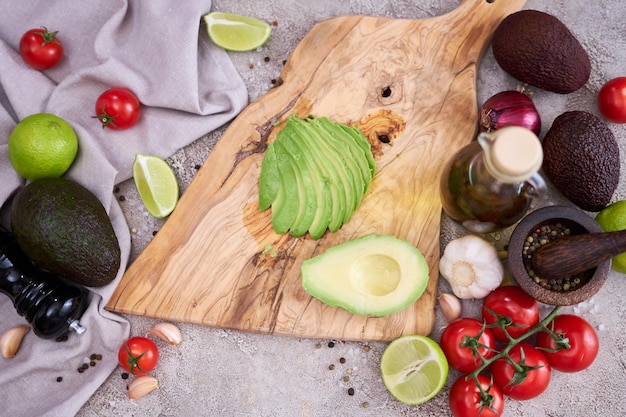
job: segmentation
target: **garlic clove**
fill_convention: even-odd
[[[182,340],[182,336],[179,328],[175,324],[165,322],[161,322],[152,326],[148,331],[146,335],[153,335],[158,337],[162,339],[168,343],[172,345],[178,345]]]
[[[19,325],[9,329],[3,333],[0,337],[0,349],[4,358],[10,358],[14,357],[18,350],[21,345],[23,339],[26,334],[30,330],[30,326],[26,325]]]
[[[138,400],[158,388],[158,383],[157,378],[147,375],[137,377],[128,385],[128,391],[129,399],[132,401]]]
[[[438,298],[440,308],[445,319],[449,323],[455,320],[461,316],[462,310],[462,305],[460,299],[454,295],[450,293],[443,293]]]

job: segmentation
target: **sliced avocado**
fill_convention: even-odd
[[[299,207],[294,222],[290,229],[291,235],[295,237],[305,236],[315,217],[317,209],[317,196],[313,181],[320,181],[317,179],[312,179],[310,165],[306,158],[308,151],[301,149],[294,137],[293,127],[289,124],[280,132],[283,135],[277,139],[284,148],[290,155],[291,159],[295,163],[294,172],[298,186],[298,195],[291,198],[297,198]]]
[[[294,222],[298,213],[299,202],[298,197],[298,185],[295,172],[296,168],[295,164],[290,155],[281,143],[281,141],[275,140],[274,147],[275,152],[280,181],[277,196],[272,205],[272,225],[276,233],[280,234],[285,233],[290,229]]]
[[[121,262],[121,250],[111,222],[103,206],[96,196],[80,184],[63,178],[47,178],[32,181],[17,193],[11,206],[11,227],[20,248],[34,263],[53,273],[76,283],[91,287],[99,287],[107,284],[114,280],[120,268]]]
[[[324,138],[315,127],[303,120],[297,118],[293,118],[294,123],[299,126],[298,132],[305,142],[311,152],[315,152],[316,159],[322,163],[319,167],[325,167],[323,172],[331,192],[332,204],[331,217],[328,228],[331,232],[337,231],[342,225],[348,208],[346,202],[346,190],[344,186],[344,182],[341,176],[347,168],[341,165],[341,161],[338,160],[336,153],[327,146]]]
[[[383,316],[397,312],[407,307],[417,300],[425,290],[429,279],[428,264],[419,250],[407,241],[399,239],[391,235],[370,234],[328,249],[325,253],[304,261],[301,268],[303,289],[312,296],[331,306],[342,308],[353,314],[376,316]]]
[[[344,125],[339,125],[342,129],[353,137],[355,141],[363,150],[371,173],[370,177],[373,178],[375,174],[376,170],[376,163],[371,149],[371,145],[368,140],[358,128]]]
[[[343,143],[347,150],[345,154],[345,158],[354,178],[356,197],[355,210],[360,203],[365,192],[368,188],[372,178],[370,169],[363,148],[358,145],[351,134],[343,130],[340,124],[332,122],[326,117],[322,117],[314,120],[313,122],[323,127],[328,133],[334,141]]]
[[[302,137],[297,131],[289,129],[287,133],[296,146],[300,149],[303,159],[308,167],[310,180],[316,199],[315,206],[316,208],[314,216],[309,227],[309,234],[315,240],[319,239],[326,231],[330,222],[332,207],[332,198],[330,189],[326,178],[322,172],[325,162],[316,159],[314,153],[309,150]]]
[[[279,183],[279,176],[273,144],[268,144],[261,166],[259,182],[259,210],[264,211],[269,208],[274,201],[278,193]]]

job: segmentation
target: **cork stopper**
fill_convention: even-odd
[[[502,181],[508,183],[523,182],[527,180],[537,173],[541,167],[543,159],[543,152],[541,143],[538,137],[530,130],[520,127],[506,127],[489,134],[491,140],[486,141],[490,143],[485,147],[486,155],[485,162],[492,175]]]

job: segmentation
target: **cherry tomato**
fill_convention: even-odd
[[[609,121],[615,123],[626,123],[626,77],[617,77],[606,82],[598,93],[598,108],[602,115]]]
[[[121,367],[127,371],[135,375],[144,375],[150,372],[157,365],[159,354],[158,349],[154,342],[146,337],[136,336],[128,339],[123,343],[118,352],[118,361]]]
[[[449,404],[451,412],[454,417],[501,417],[504,409],[504,400],[502,392],[499,387],[491,383],[491,379],[485,375],[479,374],[477,378],[486,396],[482,397],[476,381],[472,379],[466,380],[465,376],[461,376],[452,386],[449,395]]]
[[[592,364],[598,354],[599,346],[599,340],[597,334],[592,326],[583,318],[575,315],[563,314],[558,316],[547,326],[549,330],[566,339],[570,348],[565,348],[555,342],[554,338],[547,332],[540,332],[537,336],[537,346],[545,349],[554,350],[559,346],[559,348],[556,352],[542,351],[547,358],[552,368],[565,372],[577,372],[587,368]]]
[[[527,343],[522,342],[514,346],[509,353],[510,358],[516,363],[526,367],[531,367],[534,369],[526,369],[526,378],[523,378],[506,358],[502,358],[495,361],[491,366],[491,370],[495,384],[499,386],[504,394],[516,400],[525,400],[533,398],[539,395],[548,387],[552,373],[550,365],[545,355],[533,346]]]
[[[450,366],[459,371],[465,373],[470,373],[477,369],[482,363],[482,359],[474,353],[471,347],[473,344],[480,354],[487,359],[495,355],[496,340],[490,329],[484,328],[483,323],[477,319],[468,317],[466,318],[460,318],[450,323],[444,330],[442,334],[440,344]],[[472,338],[479,338],[473,341]]]
[[[61,42],[56,35],[59,32],[50,32],[46,27],[31,29],[24,33],[19,44],[20,53],[25,63],[34,68],[40,70],[48,69],[58,64],[63,56],[64,50]]]
[[[95,118],[99,119],[103,126],[116,130],[122,130],[127,129],[135,125],[139,119],[141,112],[141,108],[140,103],[136,96],[130,90],[123,88],[111,88],[100,95],[96,102],[95,108],[96,114]]]
[[[488,311],[490,310],[501,316],[508,317],[511,321],[511,325],[507,326],[506,330],[513,338],[517,338],[535,326],[539,321],[540,312],[537,301],[520,288],[515,286],[506,286],[498,288],[489,294],[483,301],[482,316],[487,324],[492,324],[497,322],[498,318]],[[506,342],[508,339],[500,327],[496,327],[491,328],[493,334],[497,340]]]

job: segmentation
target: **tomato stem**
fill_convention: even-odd
[[[520,370],[525,367],[526,373],[529,369],[535,369],[522,364],[524,363],[517,364],[512,360],[509,355],[510,350],[515,346],[538,332],[547,330],[549,323],[553,321],[556,316],[560,313],[562,306],[556,306],[545,318],[532,328],[523,334],[516,338],[511,337],[506,330],[507,325],[499,320],[496,322],[505,333],[509,340],[507,346],[494,356],[486,360],[481,357],[482,363],[475,371],[466,376],[466,379],[470,378],[475,380],[482,392],[482,388],[478,382],[477,376],[495,361],[502,358],[506,358],[516,370],[516,375],[519,369]]]

